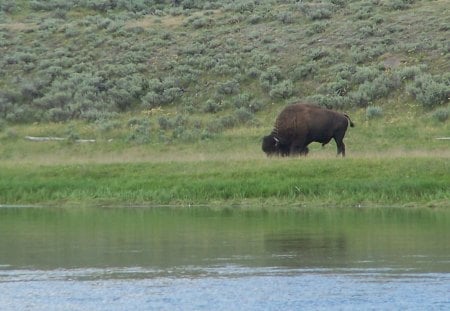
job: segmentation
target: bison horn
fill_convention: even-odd
[[[277,146],[279,143],[279,139],[275,137],[274,136],[275,145]]]

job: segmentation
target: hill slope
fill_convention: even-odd
[[[286,0],[236,1],[203,1],[195,0],[171,1],[115,0],[19,1],[1,0],[0,5],[0,122],[7,124],[80,119],[97,122],[103,130],[122,126],[134,129],[127,137],[132,140],[145,142],[149,133],[160,138],[191,140],[207,138],[228,128],[271,121],[281,106],[305,98],[323,106],[348,110],[369,107],[368,118],[390,109],[404,111],[415,105],[427,112],[436,109],[436,118],[446,121],[449,113],[448,104],[450,89],[450,9],[446,0],[354,0],[317,0],[299,2]]]

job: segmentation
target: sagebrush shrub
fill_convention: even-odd
[[[232,79],[218,84],[217,92],[218,94],[227,95],[237,94],[239,91],[239,89],[240,85],[238,81],[234,79]]]
[[[333,12],[334,9],[332,4],[330,3],[303,3],[303,2],[298,5],[299,10],[306,15],[309,19],[314,20],[328,19],[332,16]]]
[[[366,108],[366,118],[370,120],[371,119],[379,118],[383,116],[383,110],[381,107],[377,106],[370,106]]]
[[[273,84],[269,93],[270,97],[276,99],[286,99],[293,95],[294,91],[294,86],[292,81],[290,80],[285,80],[281,82],[274,85]]]
[[[433,119],[440,122],[444,122],[448,120],[450,115],[450,108],[446,107],[448,108],[439,108],[434,111],[432,115]]]
[[[307,78],[311,78],[315,76],[318,72],[318,67],[316,63],[314,62],[309,62],[303,65],[300,65],[294,68],[292,75],[293,80],[296,81],[301,80]]]
[[[317,95],[308,96],[307,101],[311,102],[320,106],[330,109],[342,109],[347,103],[347,98],[345,97],[334,95],[328,95],[317,94]]]
[[[437,106],[443,103],[448,101],[450,96],[450,85],[449,81],[440,81],[438,77],[434,77],[429,74],[420,74],[422,75],[416,76],[412,84],[408,85],[407,90],[420,104],[427,108],[432,108]]]

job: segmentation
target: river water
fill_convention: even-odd
[[[410,209],[290,209],[275,211],[235,208],[210,209],[205,208],[34,208],[2,207],[0,211],[0,310],[321,310],[450,310],[450,210]]]

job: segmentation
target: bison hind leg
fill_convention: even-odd
[[[345,157],[345,145],[343,141],[345,134],[345,130],[338,133],[334,136],[334,139],[336,143],[337,147],[337,155],[342,155],[342,157]]]
[[[343,141],[341,139],[340,141],[336,141],[337,147],[337,156],[342,155],[342,157],[345,157],[345,145]]]

